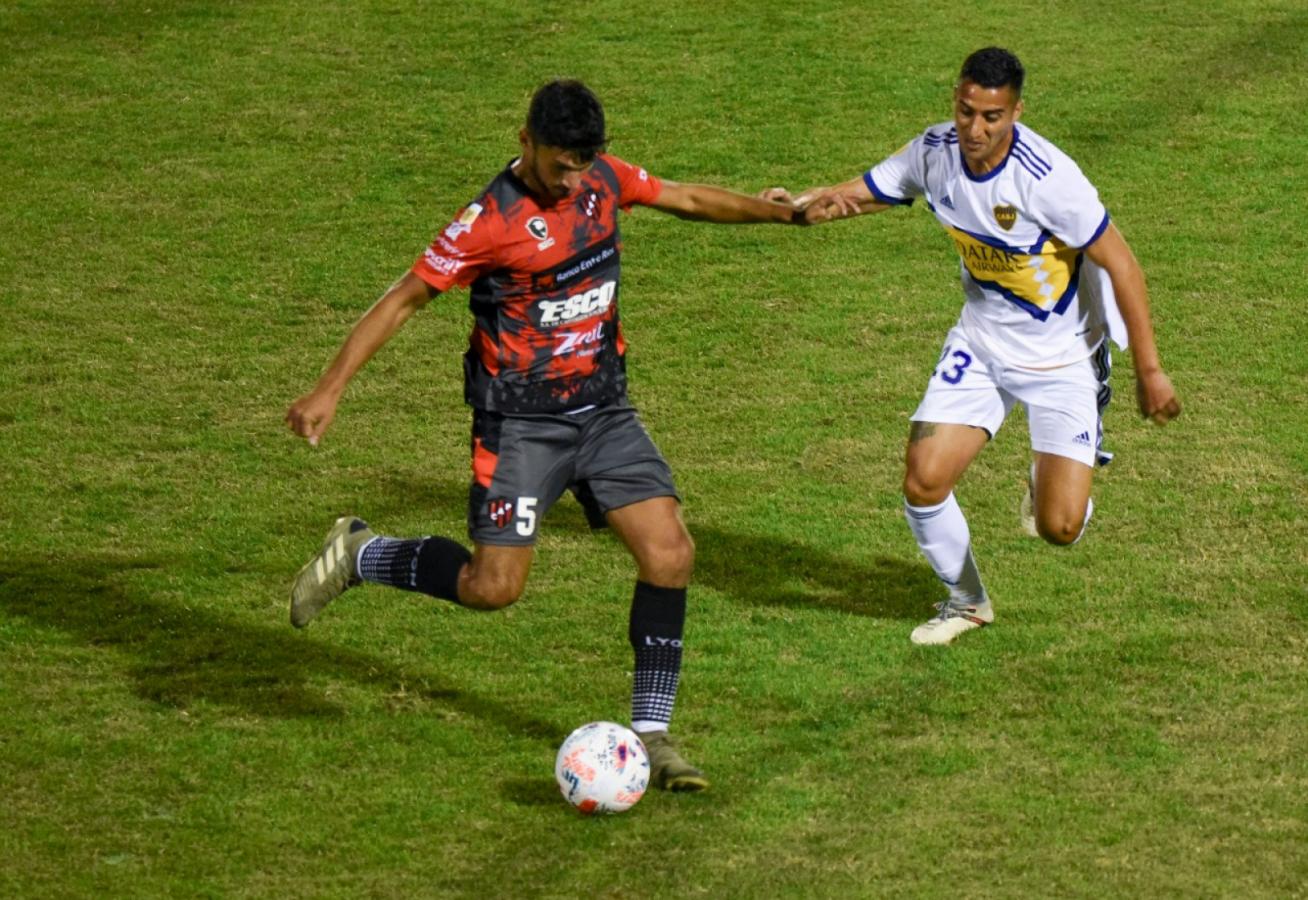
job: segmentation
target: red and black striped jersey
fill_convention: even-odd
[[[603,153],[585,174],[576,192],[549,205],[542,205],[508,166],[473,202],[467,205],[415,263],[412,271],[438,291],[458,285],[471,285],[469,307],[475,319],[465,360],[465,399],[475,408],[506,413],[554,412],[586,405],[622,401],[626,396],[625,351],[618,310],[621,241],[617,221],[618,210],[656,201],[662,183],[642,169]]]

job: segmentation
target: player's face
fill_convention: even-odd
[[[954,98],[954,118],[961,151],[970,168],[977,173],[991,170],[1002,162],[1010,147],[1013,125],[1021,115],[1022,105],[1011,87],[987,88],[965,80],[956,87]]]
[[[520,138],[523,152],[521,159],[519,175],[536,196],[547,201],[557,201],[565,198],[577,190],[583,177],[593,164],[581,161],[575,151],[536,143],[525,129]]]

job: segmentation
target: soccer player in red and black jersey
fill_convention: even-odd
[[[604,112],[596,96],[578,81],[553,81],[536,91],[520,136],[521,152],[437,237],[417,261],[358,322],[313,390],[293,403],[285,418],[293,431],[315,445],[331,422],[347,382],[415,311],[452,286],[469,286],[474,324],[464,362],[466,402],[473,408],[472,467],[468,519],[473,551],[446,537],[403,539],[378,536],[356,517],[341,517],[329,533],[323,548],[298,574],[291,593],[291,623],[302,628],[347,588],[364,581],[418,591],[474,609],[502,609],[518,600],[528,576],[539,520],[566,489],[577,495],[594,527],[610,526],[634,556],[638,571],[628,632],[636,656],[631,721],[650,751],[652,782],[668,790],[703,790],[708,780],[678,754],[667,734],[679,678],[687,591],[694,555],[670,470],[627,400],[624,339],[619,313],[621,251],[617,212],[641,204],[689,219],[726,223],[770,222],[804,224],[788,205],[709,186],[668,182],[605,152]]]

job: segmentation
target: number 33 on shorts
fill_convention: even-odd
[[[952,350],[952,345],[946,345],[937,364],[933,377],[937,375],[948,384],[955,385],[961,381],[966,369],[973,361],[973,357],[964,350]]]

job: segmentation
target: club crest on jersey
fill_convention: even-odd
[[[472,225],[484,209],[479,203],[471,203],[458,218],[447,227],[444,232],[444,237],[451,241],[456,241],[462,234],[471,230]]]
[[[512,520],[513,505],[511,501],[500,498],[490,499],[488,506],[488,515],[495,526],[502,529]]]
[[[538,250],[543,250],[547,249],[554,244],[554,241],[549,235],[546,221],[539,215],[528,220],[525,226],[527,230],[538,242],[537,246]]]
[[[1001,205],[993,207],[993,211],[997,224],[1006,231],[1011,230],[1016,221],[1017,216],[1017,212],[1015,207],[1011,205]]]

